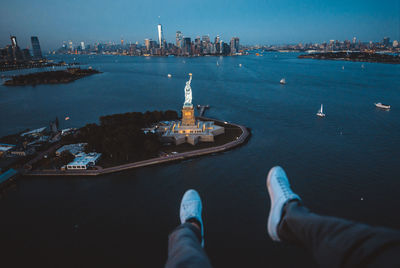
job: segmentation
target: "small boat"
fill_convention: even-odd
[[[170,74],[167,75],[169,79],[170,78],[173,76]]]
[[[375,106],[382,109],[389,109],[392,107],[389,105],[385,104],[378,102],[380,103],[374,103]]]
[[[286,84],[286,82],[285,78],[283,78],[280,80],[280,84]]]
[[[362,64],[361,67],[363,70],[365,68],[364,64]]]
[[[323,112],[323,104],[321,104],[321,107],[316,114],[317,116],[321,117],[325,117],[325,114]]]
[[[239,67],[242,67],[242,64],[239,64]]]
[[[66,118],[65,116],[65,120],[69,120],[71,118],[67,116]]]
[[[342,70],[344,70],[344,66],[342,66]]]

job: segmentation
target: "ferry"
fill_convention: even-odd
[[[283,78],[280,80],[280,84],[286,84],[286,82],[285,78]]]
[[[379,108],[384,109],[389,109],[392,107],[389,105],[385,104],[378,102],[380,103],[375,103],[374,105]]]

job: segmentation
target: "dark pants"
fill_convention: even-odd
[[[278,233],[282,241],[299,244],[307,248],[313,255],[320,267],[327,268],[342,268],[371,267],[383,268],[392,267],[400,268],[400,232],[385,228],[368,226],[350,221],[328,216],[322,216],[312,213],[298,202],[294,201],[289,203],[285,206]],[[200,243],[201,239],[200,231],[188,222],[179,226],[170,234],[169,239],[167,268],[194,267],[201,267],[208,268],[212,266]]]
[[[184,223],[176,228],[169,236],[168,249],[168,259],[165,268],[181,268],[185,267],[189,268],[210,268],[212,267],[208,258],[204,250],[201,245],[201,233],[199,229],[194,226],[190,223]]]
[[[294,201],[287,204],[284,209],[282,221],[279,226],[278,234],[282,241],[299,244],[307,248],[313,255],[320,267],[377,267],[381,268],[385,267],[400,267],[400,232],[382,227],[373,227],[338,218],[326,216],[322,216],[312,213],[298,202]]]

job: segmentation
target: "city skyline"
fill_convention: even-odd
[[[155,27],[158,23],[162,24],[163,38],[169,43],[174,43],[176,31],[181,31],[183,35],[192,37],[208,35],[212,38],[218,35],[227,43],[232,36],[240,36],[242,44],[285,44],[303,42],[319,42],[350,39],[355,36],[364,42],[381,40],[383,36],[389,36],[393,40],[398,40],[400,33],[400,4],[396,1],[385,1],[377,3],[370,1],[354,1],[350,3],[342,1],[327,4],[309,0],[299,3],[291,1],[280,1],[276,3],[265,1],[254,1],[248,2],[206,1],[201,4],[176,1],[167,3],[156,0],[144,3],[138,2],[118,1],[111,6],[101,2],[96,3],[71,1],[67,3],[57,3],[46,0],[41,1],[33,6],[31,2],[21,0],[2,4],[0,12],[0,46],[8,45],[10,34],[17,36],[21,48],[30,47],[30,35],[39,36],[44,50],[55,49],[64,41],[72,39],[75,44],[82,41],[86,43],[105,42],[117,42],[123,38],[126,43],[142,43],[146,38],[158,40],[158,34]]]

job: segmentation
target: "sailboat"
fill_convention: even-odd
[[[286,84],[286,82],[285,78],[283,78],[280,80],[280,84]]]
[[[323,104],[321,104],[321,107],[316,114],[317,116],[321,117],[325,117],[325,114],[323,112]]]

